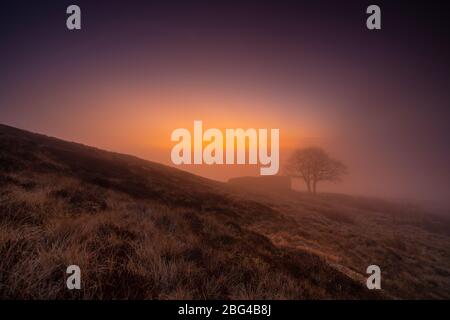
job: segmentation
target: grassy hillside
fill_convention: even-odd
[[[307,299],[350,298],[361,299],[423,297],[450,298],[449,223],[419,212],[413,214],[408,207],[372,200],[333,195],[310,197],[297,192],[265,195],[254,193],[130,156],[113,153],[0,125],[0,298],[50,299],[57,298],[131,299],[179,299],[183,298],[206,299]],[[382,290],[374,293],[365,287],[364,270],[370,264],[379,264],[383,271]],[[65,285],[66,267],[72,264],[80,265],[82,273],[82,290],[68,291]]]
[[[414,204],[406,203],[396,203],[379,199],[333,194],[310,195],[297,192],[290,192],[257,194],[243,188],[247,196],[294,219],[295,223],[285,226],[268,223],[256,223],[252,228],[265,235],[276,245],[313,253],[325,259],[328,264],[338,269],[357,281],[365,281],[367,266],[374,264],[381,267],[383,292],[391,298],[425,299],[450,299],[450,220],[448,216],[437,215]]]

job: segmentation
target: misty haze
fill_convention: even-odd
[[[66,1],[16,1],[2,2],[0,18],[0,299],[169,299],[450,299],[450,120],[448,2],[415,5],[412,1],[380,1],[382,28],[367,28],[366,1],[122,1],[76,1],[82,19],[65,24],[69,16]],[[78,287],[67,287],[67,267],[82,271]],[[381,287],[368,286],[369,270],[380,270]],[[227,129],[236,135],[227,140]]]

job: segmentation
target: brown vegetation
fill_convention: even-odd
[[[417,218],[402,214],[394,224],[395,213],[389,211],[393,206],[378,206],[385,212],[376,211],[369,200],[327,195],[312,197],[294,192],[276,196],[255,194],[134,157],[112,153],[27,132],[0,125],[0,297],[31,299],[219,299],[370,299],[390,297],[449,297],[449,237],[447,225],[433,219],[425,228]],[[368,264],[379,264],[383,271],[382,292],[367,290],[362,277]],[[80,265],[82,273],[82,289],[70,291],[65,287],[66,267],[72,264]]]

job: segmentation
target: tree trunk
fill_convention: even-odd
[[[317,181],[313,181],[313,193],[316,194],[316,187]]]
[[[308,193],[311,193],[311,184],[309,180],[305,180],[305,181],[307,188]]]

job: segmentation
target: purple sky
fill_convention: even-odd
[[[382,30],[373,32],[365,28],[367,1],[165,1],[161,3],[149,1],[77,1],[82,10],[82,31],[70,32],[65,29],[65,9],[71,1],[8,1],[0,4],[0,53],[0,122],[19,127],[163,162],[167,152],[136,138],[140,131],[136,119],[148,119],[148,128],[141,128],[143,132],[165,139],[165,130],[172,131],[186,116],[186,126],[191,126],[195,117],[203,114],[192,105],[201,100],[209,108],[204,117],[214,128],[216,118],[235,119],[238,126],[242,117],[254,115],[254,123],[247,119],[245,125],[257,127],[268,118],[288,136],[304,138],[297,145],[318,144],[349,165],[351,174],[339,186],[329,186],[330,190],[350,193],[412,198],[450,203],[449,94],[449,50],[448,5],[443,0],[414,5],[411,1],[377,1],[382,10]],[[221,179],[227,177],[200,170],[199,174]],[[168,97],[179,103],[172,109],[168,110]],[[292,143],[283,149],[288,154]]]

